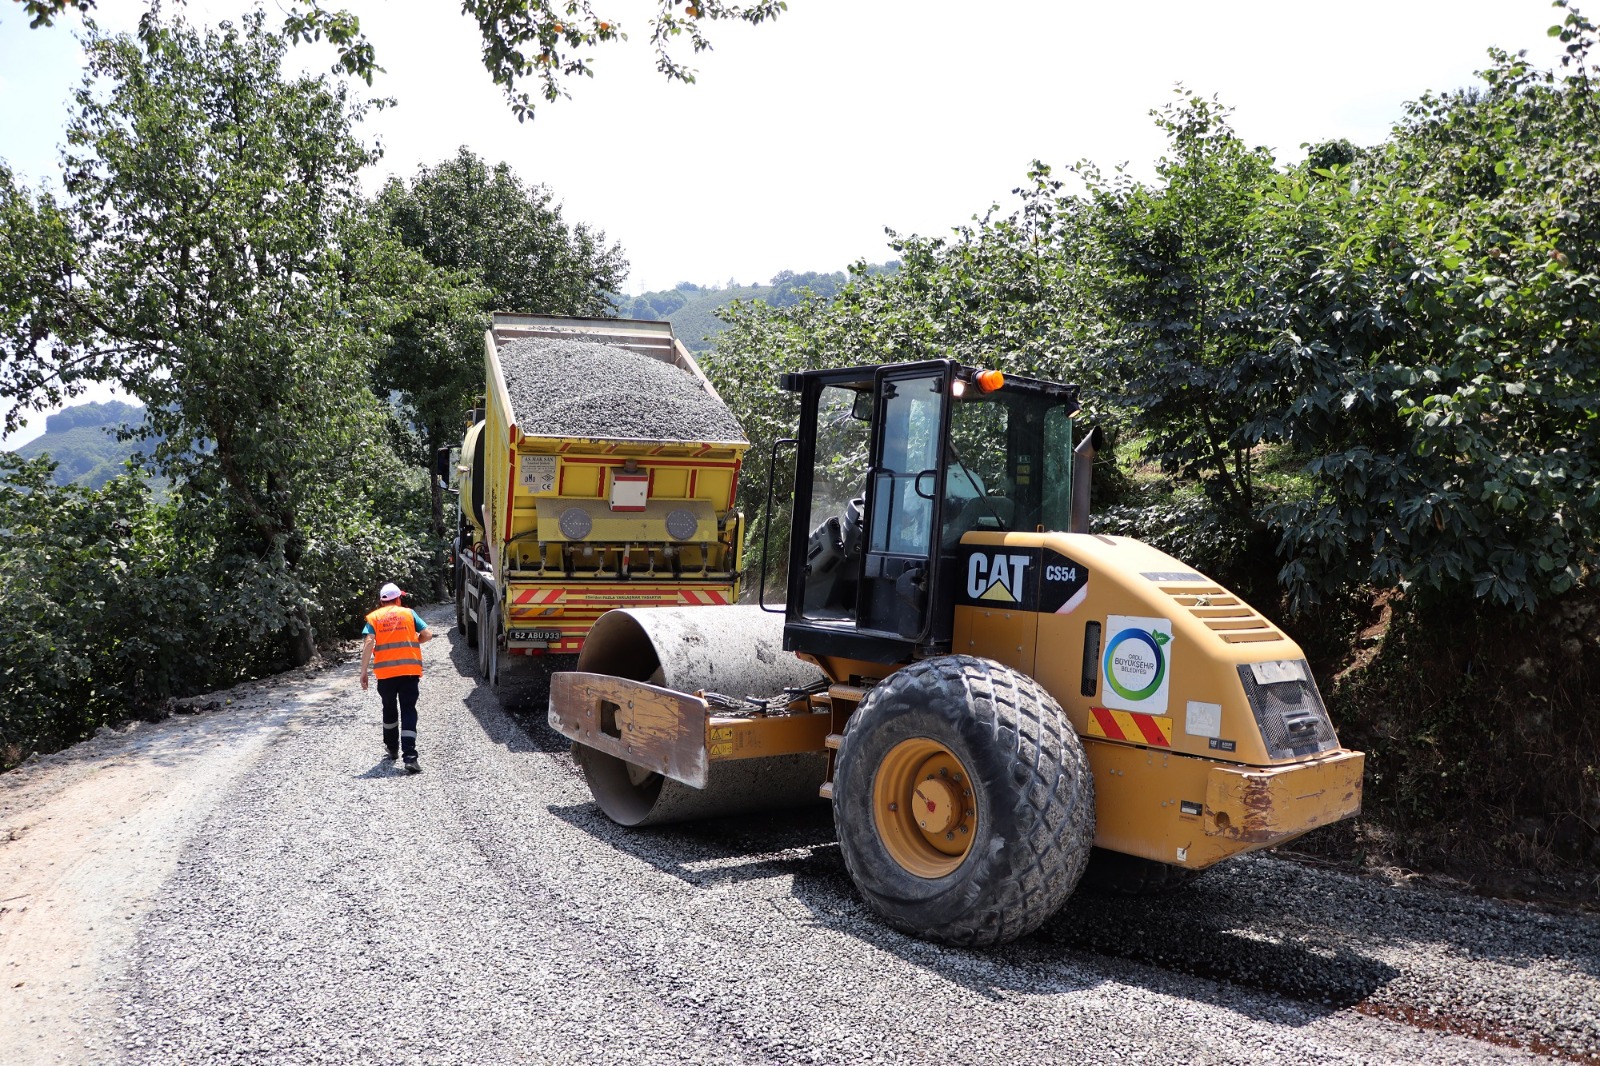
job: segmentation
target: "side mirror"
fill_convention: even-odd
[[[863,391],[857,393],[851,409],[851,417],[857,421],[870,422],[872,417],[873,409],[873,398],[871,392]]]
[[[437,449],[434,468],[436,475],[448,484],[450,472],[450,448],[446,447]]]

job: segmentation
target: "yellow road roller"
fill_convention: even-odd
[[[973,947],[1003,943],[1036,929],[1064,903],[1084,875],[1129,893],[1170,888],[1225,858],[1282,843],[1359,811],[1364,755],[1341,747],[1301,648],[1245,601],[1195,569],[1139,541],[1090,532],[1087,484],[1099,433],[1073,434],[1077,387],[935,360],[786,374],[780,382],[801,401],[798,434],[773,446],[772,467],[789,450],[794,466],[788,557],[785,605],[615,610],[597,620],[574,670],[552,676],[548,721],[568,739],[601,810],[622,825],[646,825],[828,800],[848,872],[868,905],[897,929],[940,942]]]

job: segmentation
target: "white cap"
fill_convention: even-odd
[[[395,584],[391,582],[384,584],[380,590],[379,595],[380,601],[386,602],[398,599],[407,594]]]

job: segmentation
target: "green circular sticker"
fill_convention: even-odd
[[[1154,634],[1129,627],[1117,633],[1108,644],[1104,658],[1103,668],[1108,685],[1124,699],[1133,702],[1145,701],[1160,690],[1165,674],[1165,656]]]

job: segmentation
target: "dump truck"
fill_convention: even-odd
[[[479,671],[505,699],[516,699],[536,671],[535,656],[579,653],[595,618],[618,606],[696,606],[733,604],[738,598],[744,524],[734,504],[739,472],[749,441],[668,322],[592,319],[495,313],[484,339],[485,402],[471,414],[457,465],[459,506],[452,573],[458,626],[476,651]]]
[[[1145,542],[1090,532],[1087,479],[1100,434],[1075,435],[1076,387],[935,360],[785,374],[780,384],[799,398],[799,431],[772,449],[792,451],[794,470],[785,603],[702,609],[618,609],[598,618],[574,670],[552,675],[548,723],[567,737],[599,808],[622,825],[645,825],[809,801],[829,803],[847,872],[867,904],[891,925],[915,935],[967,947],[1003,943],[1037,928],[1068,900],[1087,868],[1104,887],[1130,892],[1170,889],[1226,858],[1280,844],[1359,811],[1364,755],[1341,747],[1302,649],[1273,623],[1220,583]]]

